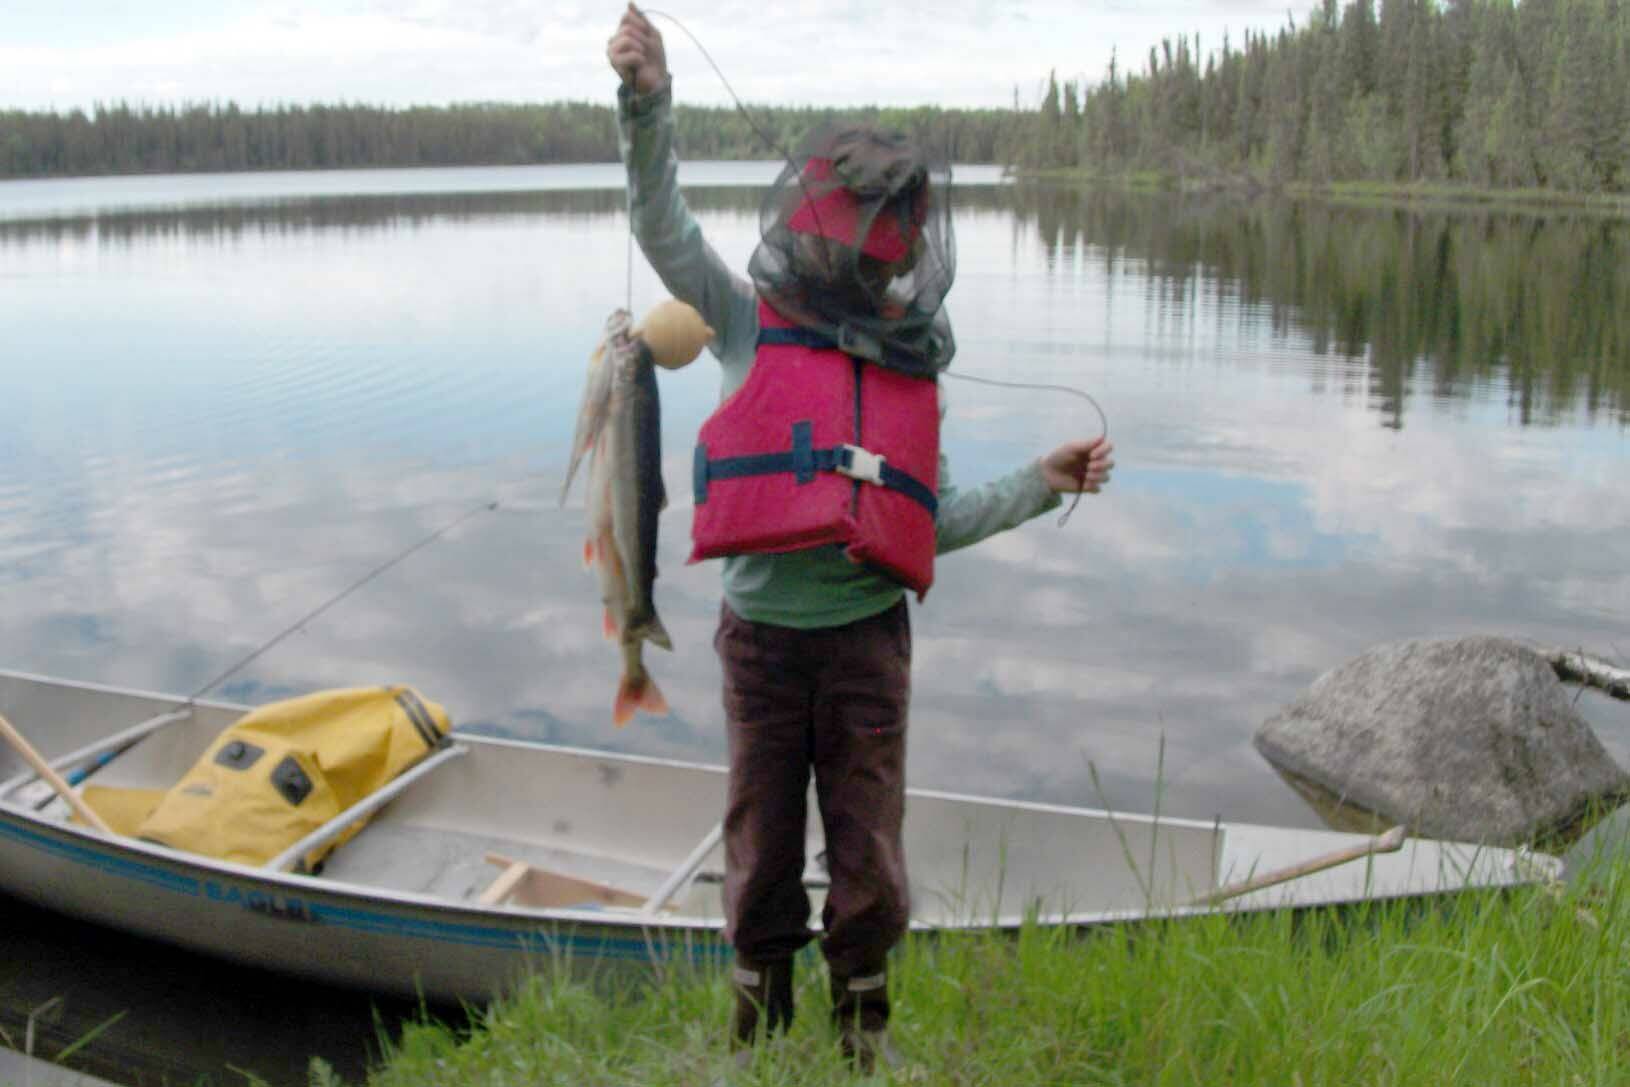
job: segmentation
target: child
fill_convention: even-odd
[[[895,1060],[888,1039],[887,953],[907,930],[910,903],[901,836],[911,647],[905,588],[927,591],[934,553],[961,548],[1058,506],[1058,492],[1098,492],[1111,476],[1113,448],[1106,439],[1069,442],[993,484],[965,492],[952,487],[937,441],[942,408],[935,376],[955,350],[941,302],[955,272],[947,191],[925,159],[899,138],[867,128],[820,134],[784,173],[766,208],[761,243],[750,264],[751,282],[732,273],[703,238],[677,187],[670,83],[661,35],[632,3],[608,43],[607,57],[622,79],[618,109],[635,236],[665,286],[715,329],[724,404],[704,426],[697,452],[696,556],[724,555],[722,614],[714,642],[723,667],[730,773],[724,826],[726,934],[735,952],[732,1044],[743,1048],[792,1021],[792,957],[812,939],[804,882],[807,791],[813,771],[830,880],[821,941],[842,1048],[864,1070]],[[853,414],[866,441],[830,437]]]

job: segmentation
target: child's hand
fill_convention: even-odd
[[[625,83],[631,83],[638,94],[648,94],[660,88],[668,77],[662,36],[640,10],[630,2],[607,46],[607,56],[610,63]]]
[[[1098,493],[1109,480],[1114,464],[1112,457],[1114,448],[1106,436],[1092,440],[1067,442],[1040,459],[1040,466],[1045,480],[1053,491],[1063,493]]]

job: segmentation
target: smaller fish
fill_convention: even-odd
[[[596,572],[604,605],[603,633],[621,646],[624,668],[613,704],[613,722],[621,728],[639,711],[661,715],[669,712],[667,701],[643,664],[646,641],[671,650],[671,640],[654,606],[658,518],[667,501],[661,475],[660,408],[653,359],[641,340],[632,335],[630,315],[620,308],[608,318],[605,337],[593,356],[580,409],[562,502],[584,454],[589,456],[587,487],[587,532],[583,555],[585,565]]]
[[[612,366],[603,365],[607,344],[603,339],[591,355],[571,448],[571,454],[559,502],[564,505],[583,456],[593,448],[603,428],[610,402]]]

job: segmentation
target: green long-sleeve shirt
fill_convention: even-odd
[[[756,292],[748,280],[731,272],[708,243],[684,201],[678,185],[670,84],[648,95],[633,94],[626,85],[619,91],[620,147],[627,171],[634,234],[650,263],[672,296],[696,308],[716,334],[710,348],[722,367],[721,401],[743,385],[754,361],[759,329]],[[846,558],[840,546],[825,546],[792,553],[736,556],[724,559],[723,592],[730,609],[749,620],[802,629],[835,627],[881,612],[899,600],[905,591],[895,582]],[[938,473],[937,552],[943,553],[964,547],[1029,519],[1060,504],[1035,461],[996,481],[965,491],[952,485],[947,458],[941,452]],[[946,409],[943,387],[939,391],[941,417]]]

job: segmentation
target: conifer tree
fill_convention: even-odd
[[[1298,82],[1296,60],[1288,46],[1289,30],[1281,32],[1277,46],[1269,55],[1266,85],[1267,141],[1265,147],[1266,166],[1270,179],[1281,183],[1294,177],[1301,159],[1304,125],[1302,113],[1305,100]]]
[[[1057,150],[1057,163],[1062,166],[1076,166],[1080,158],[1081,113],[1078,94],[1075,81],[1067,81],[1064,85],[1064,107],[1061,121],[1062,127]]]
[[[1428,0],[1415,0],[1409,11],[1410,29],[1405,71],[1402,113],[1407,149],[1406,178],[1413,180],[1434,180],[1442,177],[1444,113],[1440,84],[1440,45]]]
[[[1341,22],[1339,62],[1341,96],[1347,99],[1369,94],[1375,90],[1375,85],[1379,30],[1376,21],[1373,0],[1355,0],[1344,10]]]

